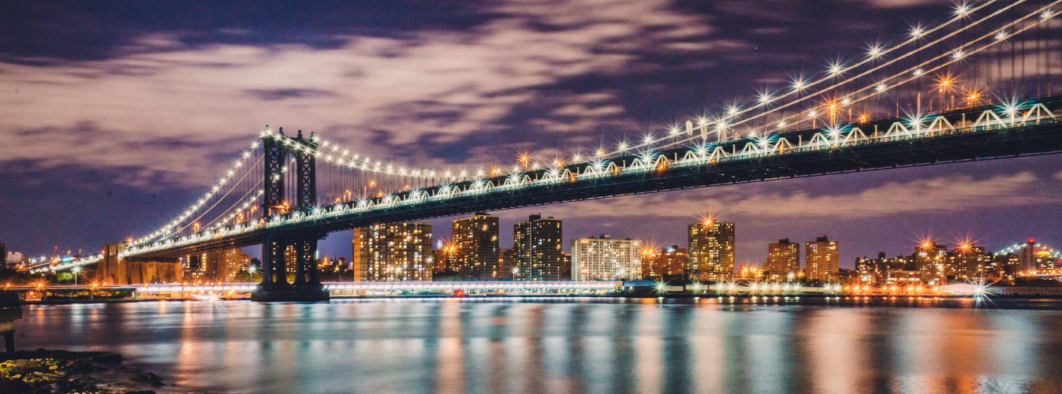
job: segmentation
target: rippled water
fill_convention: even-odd
[[[178,391],[329,393],[507,392],[608,393],[640,392],[825,393],[1062,392],[1062,311],[1028,310],[727,305],[715,303],[658,304],[654,301],[567,300],[563,302],[498,300],[409,300],[341,301],[319,304],[264,304],[249,302],[155,302],[27,307],[18,328],[19,347],[117,351],[174,382]]]

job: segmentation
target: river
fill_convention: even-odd
[[[328,303],[259,303],[243,301],[153,302],[26,306],[15,337],[20,347],[117,352],[168,380],[163,392],[302,393],[415,393],[438,392],[557,393],[908,393],[1062,393],[1062,312],[1055,310],[1014,310],[997,308],[876,307],[731,303],[714,300],[687,301],[603,299],[393,299],[389,300],[334,300]]]

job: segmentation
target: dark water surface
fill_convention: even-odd
[[[178,384],[165,390],[258,393],[416,393],[429,392],[684,393],[1058,393],[1062,392],[1062,312],[1050,310],[950,309],[922,307],[873,308],[783,305],[736,306],[714,303],[659,304],[654,300],[565,300],[496,300],[435,300],[336,301],[318,304],[264,304],[249,302],[171,302],[30,306],[18,324],[19,347],[117,351]]]

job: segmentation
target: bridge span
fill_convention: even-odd
[[[113,258],[135,260],[164,260],[215,249],[263,245],[263,266],[277,284],[283,281],[283,247],[297,245],[297,283],[314,283],[313,288],[320,289],[313,260],[317,240],[332,232],[381,223],[416,220],[555,203],[722,185],[959,162],[1062,153],[1062,128],[1055,114],[1062,110],[1062,95],[1033,100],[973,107],[944,112],[801,130],[760,137],[745,137],[660,150],[647,149],[634,154],[500,175],[479,177],[357,200],[318,205],[315,198],[315,159],[320,155],[315,138],[291,137],[266,129],[260,136],[266,153],[265,178],[281,181],[264,184],[262,209],[272,213],[258,220],[201,230],[192,234],[132,245],[111,253]],[[276,209],[285,200],[283,178],[277,174],[289,153],[298,164],[297,206],[286,211]],[[63,270],[104,260],[106,256],[98,255],[52,267]]]

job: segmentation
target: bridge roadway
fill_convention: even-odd
[[[522,173],[526,180],[521,187],[501,187],[510,175],[462,182],[423,189],[425,197],[416,203],[386,203],[408,199],[411,191],[355,203],[340,203],[317,212],[290,213],[280,221],[263,226],[164,245],[147,246],[126,252],[126,257],[149,258],[172,258],[219,248],[241,247],[259,244],[265,234],[299,232],[324,234],[380,223],[418,220],[555,203],[712,186],[947,163],[1057,153],[1062,152],[1062,120],[1038,110],[1034,119],[1030,109],[1037,103],[1055,113],[1062,113],[1062,95],[1022,103],[1021,110],[1009,111],[1001,105],[991,105],[923,116],[922,126],[914,126],[908,118],[893,118],[834,128],[808,129],[773,135],[767,141],[753,137],[698,146],[674,148],[654,153],[652,167],[637,171],[637,166],[648,167],[638,154],[606,160],[593,177],[593,164],[581,163],[558,169],[544,169]],[[442,198],[431,198],[450,188],[468,191],[489,181],[495,186],[477,193],[461,192]],[[700,162],[688,165],[690,155],[701,157]],[[994,121],[985,111],[991,111],[1002,118]],[[911,126],[908,131],[897,128],[897,122]],[[948,122],[934,121],[939,116]],[[292,220],[292,215],[305,217]]]

